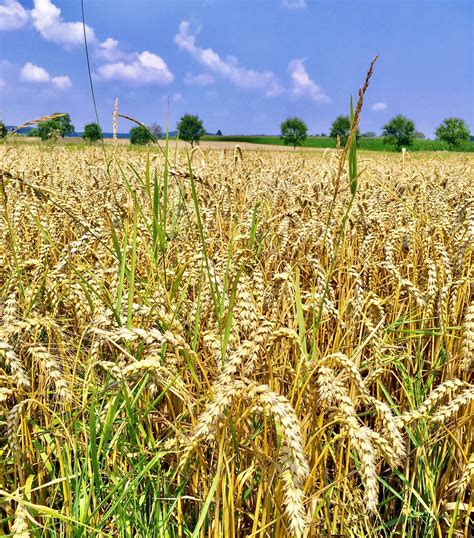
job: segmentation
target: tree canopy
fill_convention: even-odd
[[[341,115],[336,118],[332,124],[330,134],[330,138],[335,138],[339,137],[342,145],[345,145],[349,136],[350,130],[350,120],[349,116],[345,115]],[[356,139],[360,138],[360,132],[361,131],[357,130]]]
[[[293,147],[299,146],[306,140],[308,128],[306,124],[302,119],[295,117],[289,117],[283,122],[280,127],[281,131],[281,137],[286,145],[293,145]]]
[[[470,140],[470,132],[466,123],[462,118],[450,117],[444,120],[437,128],[435,132],[437,138],[446,142],[447,142],[450,148],[457,148],[464,142]]]
[[[200,139],[206,132],[203,126],[203,122],[199,119],[200,118],[196,115],[185,114],[180,120],[177,124],[177,129],[179,133],[179,138],[186,141],[190,142],[192,146],[197,142],[199,142]]]
[[[412,144],[415,137],[416,129],[413,121],[402,115],[397,115],[388,122],[383,128],[383,132],[384,142],[388,144],[395,145],[399,151],[403,147],[408,147]]]
[[[142,126],[136,126],[131,129],[129,136],[131,144],[138,145],[146,145],[154,140],[154,136],[146,127]]]
[[[159,139],[162,137],[162,133],[163,131],[161,126],[157,123],[154,123],[150,125],[149,129],[152,134],[155,138]]]
[[[4,138],[7,134],[7,129],[5,125],[1,120],[0,123],[0,138]]]
[[[102,139],[102,131],[100,125],[96,123],[91,123],[86,125],[85,124],[83,138],[86,140],[93,142],[97,141]]]
[[[65,136],[74,132],[74,126],[71,122],[70,115],[66,113],[60,113],[58,112],[54,114],[63,114],[62,116],[50,119],[40,123],[34,131],[34,136],[39,136],[44,141],[53,138],[64,138]]]

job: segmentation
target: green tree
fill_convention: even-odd
[[[65,136],[74,132],[74,127],[71,122],[69,114],[63,114],[62,116],[45,121],[38,124],[37,131],[37,135],[44,141],[58,136],[62,138]],[[54,113],[57,114],[62,114],[60,113]]]
[[[222,136],[222,132],[220,129],[216,132],[216,136]]]
[[[361,138],[376,138],[377,136],[376,132],[372,131],[368,131],[366,132],[361,134]]]
[[[383,127],[383,133],[384,143],[388,144],[395,145],[398,151],[400,151],[402,147],[409,147],[413,142],[415,136],[416,130],[414,122],[402,115],[398,115],[393,118],[385,125]]]
[[[426,138],[425,134],[424,133],[420,131],[416,131],[415,134],[415,139],[419,139],[421,140]]]
[[[83,138],[91,142],[94,142],[102,139],[103,135],[102,136],[102,131],[100,125],[96,123],[92,123],[85,125],[84,129]]]
[[[289,117],[283,122],[282,122],[280,127],[281,133],[281,137],[286,145],[291,145],[295,148],[300,145],[306,140],[308,128],[305,122],[299,118],[295,117]]]
[[[336,118],[332,124],[330,133],[330,137],[335,139],[339,136],[342,145],[345,145],[349,136],[350,130],[350,121],[349,116],[341,115]],[[360,139],[360,132],[361,131],[357,130],[356,139]]]
[[[179,138],[186,141],[190,142],[192,147],[195,142],[199,142],[200,139],[206,132],[203,126],[203,122],[199,119],[200,118],[196,115],[185,114],[180,120],[177,124],[177,129],[179,134]]]
[[[0,123],[0,139],[6,137],[7,133],[7,129],[5,125],[1,120]]]
[[[445,119],[437,128],[435,132],[438,139],[446,141],[451,149],[457,148],[464,142],[470,140],[470,132],[468,127],[464,120],[460,118],[451,117]]]
[[[146,127],[142,126],[136,126],[131,129],[129,135],[130,143],[136,145],[144,145],[149,143],[153,141],[154,137]]]

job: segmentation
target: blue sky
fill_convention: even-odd
[[[382,124],[400,112],[415,120],[417,128],[431,137],[437,125],[447,116],[463,116],[474,132],[474,0],[84,0],[91,63],[100,119],[104,130],[110,130],[114,99],[119,98],[121,112],[148,123],[166,124],[168,105],[171,130],[183,113],[198,113],[210,133],[220,129],[225,133],[278,133],[281,121],[291,114],[305,119],[311,133],[327,132],[336,115],[347,112],[350,94],[356,95],[372,56],[380,54],[361,120],[361,129],[379,131]],[[0,0],[0,120],[13,125],[56,111],[68,111],[78,131],[94,117],[83,42],[80,0]],[[131,125],[123,121],[118,130],[127,132]]]

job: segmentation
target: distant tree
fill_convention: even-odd
[[[460,118],[451,117],[445,119],[437,128],[435,132],[436,136],[441,140],[446,141],[451,149],[459,147],[464,141],[468,141],[470,138],[470,132],[468,127],[464,120]]]
[[[33,128],[24,134],[29,137],[37,137],[41,136],[39,134],[38,128]]]
[[[280,127],[281,131],[281,137],[286,145],[291,145],[295,148],[301,145],[306,140],[308,128],[305,122],[299,118],[295,117],[289,117],[283,122],[282,122]]]
[[[177,124],[177,129],[179,134],[179,138],[186,141],[190,142],[192,147],[196,142],[198,143],[200,139],[206,132],[203,126],[203,122],[199,119],[200,118],[196,115],[185,114],[180,120]]]
[[[339,115],[334,121],[331,127],[330,138],[335,138],[336,140],[339,135],[339,137],[342,145],[345,145],[349,136],[350,130],[350,121],[349,116]],[[357,139],[360,138],[360,132],[361,131],[357,130],[356,137]]]
[[[162,136],[162,128],[159,124],[155,123],[153,123],[149,128],[150,131],[155,138],[160,139]]]
[[[130,143],[136,145],[145,145],[154,140],[153,136],[147,128],[142,126],[133,127],[130,131],[129,137],[130,139]]]
[[[102,131],[100,125],[96,123],[91,123],[86,125],[85,124],[83,138],[91,142],[94,142],[102,139]]]
[[[424,133],[420,131],[416,131],[414,136],[416,140],[417,139],[425,139],[426,137]]]
[[[64,114],[63,116],[45,121],[38,124],[37,130],[37,134],[43,141],[52,139],[57,138],[65,138],[63,137],[74,132],[74,127],[71,123],[71,120],[69,114]],[[54,113],[57,114],[62,114],[60,113]]]
[[[220,129],[216,132],[216,136],[222,136],[222,132]]]
[[[4,138],[7,134],[7,129],[5,125],[1,120],[0,123],[0,138]]]
[[[361,138],[376,138],[377,136],[376,132],[372,131],[368,131],[366,132],[361,134]]]
[[[413,142],[416,130],[414,122],[402,115],[397,115],[388,122],[383,128],[384,143],[395,145],[398,151],[400,151],[402,147],[409,147]]]

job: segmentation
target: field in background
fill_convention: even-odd
[[[261,149],[290,151],[291,147],[285,146],[281,138],[277,136],[204,136],[200,144],[204,148],[221,149],[219,148],[233,149],[237,143],[249,149]],[[413,144],[409,149],[410,152],[426,152],[437,151],[450,153],[447,143],[437,140],[415,140]],[[383,139],[367,139],[361,138],[357,149],[365,151],[372,151],[395,152],[395,148],[383,143]],[[323,137],[309,137],[299,149],[335,149],[336,143],[334,139]],[[87,146],[88,144],[78,137],[68,137],[58,143],[72,145]],[[10,144],[38,143],[38,138],[22,136],[16,138],[14,142],[10,140]],[[464,142],[456,152],[474,152],[474,142]],[[121,138],[116,142],[120,145],[129,145],[129,138]],[[103,140],[108,145],[115,143],[110,137]],[[188,143],[180,141],[179,148],[189,147]],[[175,147],[176,139],[169,139]],[[165,141],[162,137],[159,144],[164,145]]]
[[[447,153],[411,155],[367,153],[360,156],[358,190],[352,205],[347,172],[337,179],[339,153],[194,149],[189,163],[187,152],[170,146],[168,163],[158,149],[135,151],[125,146],[87,147],[10,144],[0,148],[0,533],[30,536],[243,537],[329,536],[380,537],[469,537],[473,511],[473,387],[474,323],[472,246],[474,239],[473,156]]]
[[[206,136],[202,140],[213,141],[225,141],[237,143],[243,142],[259,144],[283,146],[285,142],[278,136],[235,136]],[[447,142],[439,140],[428,140],[416,139],[408,151],[448,151],[449,149]],[[381,138],[361,138],[358,143],[358,148],[362,150],[373,151],[396,151],[395,147],[385,144]],[[301,147],[307,148],[335,148],[336,144],[336,140],[328,137],[308,137]],[[474,142],[470,141],[462,144],[457,151],[464,152],[474,152]]]

